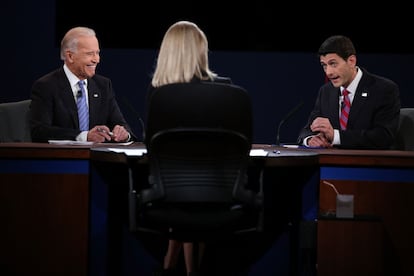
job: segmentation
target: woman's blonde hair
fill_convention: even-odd
[[[164,36],[159,52],[155,71],[152,80],[152,86],[156,87],[167,84],[174,83],[190,82],[195,77],[202,80],[211,79],[218,75],[209,69],[208,58],[208,41],[203,31],[194,23],[187,21],[179,21],[170,26]]]

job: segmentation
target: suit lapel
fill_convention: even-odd
[[[93,79],[88,79],[88,91],[89,109],[90,123],[91,125],[95,125],[96,119],[99,113],[98,109],[100,105],[101,97],[101,93],[96,83]]]
[[[333,96],[331,97],[330,97],[328,105],[330,108],[330,113],[328,117],[329,118],[334,118],[332,124],[334,128],[339,128],[339,107],[340,89],[338,88],[333,87],[331,88],[335,91],[332,91],[328,94]]]
[[[66,107],[72,119],[74,127],[79,127],[77,111],[77,107],[69,81],[66,76],[64,72],[63,67],[59,72],[58,77],[59,91],[62,91],[62,93],[58,95],[60,96],[63,102],[62,107]]]
[[[366,102],[370,96],[370,93],[368,87],[367,89],[369,82],[370,78],[367,72],[365,70],[364,73],[359,83],[356,91],[354,97],[350,111],[348,121],[348,126],[352,126],[353,125],[355,121],[357,121],[360,113],[363,109],[365,105]]]

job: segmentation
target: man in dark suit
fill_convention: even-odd
[[[328,148],[333,147],[353,149],[390,149],[394,140],[398,126],[400,107],[399,88],[393,81],[373,74],[357,66],[356,52],[353,44],[348,37],[337,35],[330,37],[323,42],[319,49],[318,54],[328,82],[320,88],[314,107],[310,114],[307,123],[300,132],[298,139],[298,143],[306,146]],[[342,108],[347,111],[342,120],[346,125],[341,126],[340,120]],[[349,106],[343,93],[344,89],[348,91]]]
[[[32,141],[37,142],[46,142],[50,140],[70,140],[100,142],[110,141],[117,142],[125,142],[135,139],[116,101],[112,86],[111,80],[95,73],[96,68],[100,60],[100,50],[98,40],[94,30],[84,27],[75,27],[67,32],[61,42],[61,58],[64,62],[63,67],[47,74],[34,82],[31,93],[30,121]],[[86,100],[86,128],[81,130],[79,123],[77,101],[83,92]],[[83,89],[79,81],[84,81]]]

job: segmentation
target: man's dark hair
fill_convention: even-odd
[[[341,35],[336,35],[328,38],[322,43],[318,51],[318,56],[324,56],[331,53],[335,53],[336,54],[345,60],[350,56],[352,55],[356,55],[356,51],[354,46],[352,42],[348,37]]]

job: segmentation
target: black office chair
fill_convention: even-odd
[[[136,199],[136,203],[130,204],[130,214],[134,214],[131,223],[133,231],[146,231],[158,233],[169,237],[169,228],[174,229],[175,237],[183,241],[202,241],[225,239],[232,235],[262,231],[263,207],[263,195],[262,186],[249,188],[248,169],[252,135],[252,116],[250,98],[243,88],[233,85],[211,83],[168,84],[154,91],[149,104],[146,138],[149,167],[149,187],[145,189],[131,188],[131,196]],[[193,261],[199,260],[196,254]],[[194,249],[194,254],[198,253],[198,249]]]
[[[414,149],[414,108],[401,108],[400,111],[399,125],[396,137],[394,144],[393,149],[413,151]]]
[[[31,140],[29,121],[29,109],[31,101],[30,98],[26,100],[18,101],[14,102],[0,103],[0,142],[30,142]]]

